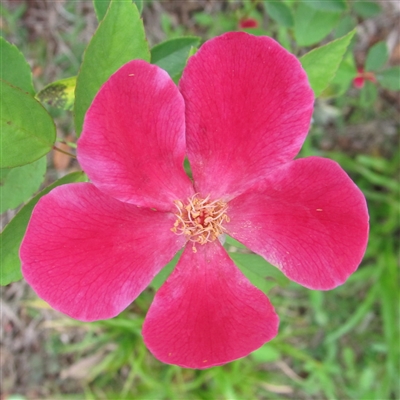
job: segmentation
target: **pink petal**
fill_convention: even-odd
[[[357,77],[353,79],[353,86],[358,89],[359,89],[363,88],[365,81],[364,77]]]
[[[245,356],[273,338],[277,333],[279,320],[267,297],[250,283],[234,264],[218,241],[202,245],[196,245],[197,253],[193,252],[191,244],[187,245],[179,262],[172,274],[157,293],[144,322],[143,331],[144,341],[154,356],[165,363],[174,364],[184,367],[202,369],[223,364]]]
[[[270,169],[290,160],[297,154],[307,134],[313,109],[314,97],[305,72],[296,58],[272,39],[267,37],[258,37],[242,32],[231,32],[206,42],[194,56],[190,58],[180,83],[180,89],[185,100],[186,108],[188,157],[191,164],[197,192],[205,196],[211,194],[212,198],[231,199],[254,185],[261,177],[269,173]]]
[[[35,208],[20,250],[23,275],[40,297],[46,301],[54,308],[74,318],[89,321],[114,317],[129,305],[144,289],[161,269],[184,244],[184,239],[170,231],[176,218],[172,214],[139,208],[130,204],[122,203],[104,194],[89,183],[78,183],[58,187],[42,198]]]
[[[183,165],[185,153],[185,136],[184,103],[182,97],[177,88],[166,72],[158,67],[141,60],[134,60],[121,67],[101,88],[88,111],[84,123],[83,132],[78,144],[78,158],[80,163],[92,182],[101,190],[122,201],[168,211],[175,209],[173,201],[179,199],[185,199],[194,193],[191,182],[184,172]]]
[[[318,157],[302,158],[283,166],[270,176],[256,189],[248,192],[231,201],[228,206],[228,212],[231,222],[226,225],[229,234],[282,270],[285,275],[296,282],[309,288],[322,290],[331,289],[341,284],[356,270],[362,259],[366,248],[368,236],[368,212],[365,199],[362,193],[336,162]]]

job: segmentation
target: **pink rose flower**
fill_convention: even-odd
[[[23,275],[39,296],[56,309],[76,319],[90,321],[115,317],[133,301],[181,248],[183,253],[174,271],[156,294],[143,325],[143,340],[154,356],[163,362],[191,368],[206,368],[223,364],[247,355],[276,336],[279,320],[267,296],[252,285],[235,265],[220,243],[225,233],[230,235],[277,267],[290,279],[312,289],[327,290],[343,283],[358,267],[366,248],[368,232],[368,215],[364,195],[336,162],[318,157],[293,160],[298,153],[307,134],[313,109],[314,97],[305,72],[296,58],[272,39],[237,32],[226,34],[208,41],[189,60],[178,89],[165,71],[142,60],[131,61],[118,70],[101,88],[86,115],[83,132],[78,144],[78,160],[92,182],[59,186],[41,199],[35,208],[20,250]],[[185,154],[192,165],[193,183],[183,170]]]

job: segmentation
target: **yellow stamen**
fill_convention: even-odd
[[[226,212],[228,208],[227,204],[221,200],[215,200],[209,203],[209,195],[204,199],[198,198],[196,194],[187,200],[186,206],[180,200],[173,201],[178,210],[176,214],[177,219],[174,224],[171,230],[178,235],[185,235],[187,239],[193,242],[192,250],[196,253],[195,243],[204,244],[215,240],[226,231],[223,225],[224,222],[229,222],[230,220]]]

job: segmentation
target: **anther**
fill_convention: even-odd
[[[204,199],[198,198],[196,193],[184,203],[178,199],[174,203],[178,210],[176,214],[177,219],[174,224],[171,230],[178,235],[185,235],[187,239],[193,243],[192,249],[196,253],[195,243],[204,244],[215,240],[226,231],[223,225],[224,222],[229,222],[230,219],[226,213],[228,208],[227,204],[221,200],[216,200],[209,202],[209,195]]]

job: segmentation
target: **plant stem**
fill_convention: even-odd
[[[55,146],[53,146],[53,149],[62,153],[76,159],[76,156],[71,153],[65,151]]]
[[[72,148],[76,149],[77,147],[76,143],[71,142],[64,140],[66,139],[61,138],[57,138],[57,140],[56,141],[67,145]]]

